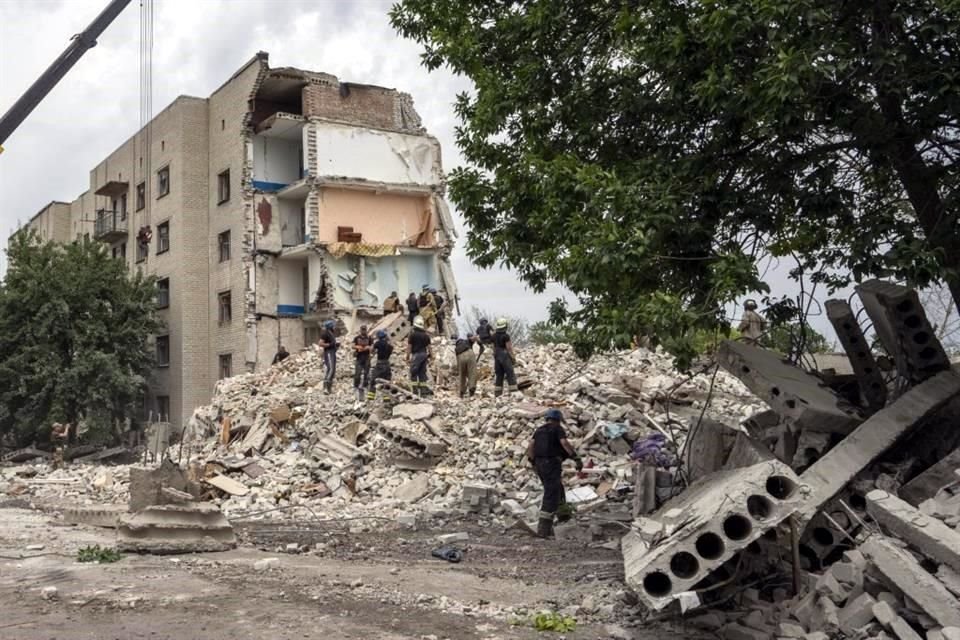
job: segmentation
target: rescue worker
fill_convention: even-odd
[[[370,355],[372,348],[372,340],[368,333],[368,329],[366,325],[361,325],[359,334],[354,338],[353,343],[355,354],[354,385],[356,392],[358,405],[363,402],[365,389],[369,387],[370,365]]]
[[[278,350],[273,359],[272,364],[274,365],[283,362],[290,355],[283,345],[280,345]]]
[[[411,291],[406,301],[408,320],[411,324],[419,313],[419,304],[418,299],[415,293]]]
[[[756,312],[757,304],[754,300],[749,299],[744,302],[744,315],[737,329],[740,332],[744,342],[755,345],[759,344],[760,339],[766,331],[767,322],[760,314]]]
[[[422,316],[417,316],[414,320],[414,327],[408,337],[408,347],[406,359],[409,366],[410,377],[413,393],[422,397],[432,394],[427,383],[427,373],[430,350],[431,339],[425,328],[425,323]]]
[[[371,384],[367,392],[367,400],[373,400],[376,392],[376,380],[392,380],[392,373],[390,363],[390,357],[394,348],[390,342],[387,333],[383,330],[379,330],[376,335],[376,341],[373,345],[373,349],[377,356],[376,362],[374,366]]]
[[[457,363],[459,378],[459,397],[463,399],[468,391],[471,398],[474,396],[476,391],[477,377],[477,361],[474,355],[473,349],[473,345],[476,341],[476,337],[471,333],[467,333],[465,338],[457,339],[455,343],[455,351],[457,358]]]
[[[493,338],[495,369],[494,395],[499,398],[503,393],[504,377],[507,382],[509,391],[513,392],[518,390],[514,366],[515,356],[511,339],[507,331],[507,320],[500,317],[496,322]]]
[[[428,285],[423,285],[421,294],[418,301],[420,312],[420,316],[424,319],[424,328],[433,327],[437,309],[435,301]]]
[[[388,314],[398,312],[402,312],[402,305],[401,305],[396,291],[393,291],[384,301],[383,308],[384,314]]]
[[[431,289],[431,294],[433,297],[436,308],[436,314],[435,316],[438,335],[444,335],[444,326],[446,302],[435,289]]]
[[[478,361],[484,352],[486,346],[492,346],[493,342],[493,330],[487,319],[481,318],[479,321],[479,325],[476,330],[479,347],[479,352],[477,356]]]
[[[336,371],[336,352],[338,347],[334,330],[336,323],[332,320],[326,320],[323,326],[324,328],[319,337],[318,344],[323,350],[323,361],[325,370],[324,383],[324,389],[327,394],[332,393],[333,383]]]
[[[528,446],[526,454],[542,483],[544,490],[538,524],[538,535],[543,538],[553,538],[554,518],[559,507],[565,503],[565,492],[562,482],[562,462],[566,459],[573,459],[578,472],[583,469],[583,462],[570,443],[562,426],[563,414],[559,409],[551,408],[545,414],[546,423],[536,429]]]

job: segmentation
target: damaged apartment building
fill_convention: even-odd
[[[280,343],[293,352],[317,340],[322,322],[333,318],[346,330],[380,317],[383,300],[395,290],[402,298],[426,284],[443,292],[449,301],[457,295],[449,258],[455,235],[451,214],[444,200],[440,144],[424,130],[408,94],[382,87],[344,82],[329,74],[269,66],[267,53],[260,52],[206,99],[182,95],[90,172],[90,188],[72,203],[52,202],[27,224],[46,239],[67,243],[84,235],[106,243],[116,257],[159,278],[157,301],[167,332],[155,337],[157,366],[144,409],[180,424],[197,406],[207,403],[217,379],[268,367]]]

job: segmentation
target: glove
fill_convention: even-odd
[[[581,472],[583,470],[584,466],[582,459],[580,457],[576,457],[578,458],[575,458],[575,467],[577,472]]]

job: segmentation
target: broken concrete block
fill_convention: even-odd
[[[850,592],[849,587],[842,585],[829,570],[823,573],[817,580],[816,587],[816,592],[820,595],[825,597],[837,604],[841,603],[846,599]]]
[[[277,568],[279,568],[280,564],[279,558],[272,557],[274,558],[266,558],[255,561],[253,566],[254,570],[262,572],[271,570]]]
[[[957,600],[937,579],[922,568],[912,555],[890,543],[887,539],[874,534],[860,548],[881,575],[895,588],[916,602],[923,611],[942,626],[960,626],[960,610],[957,606]]]
[[[461,506],[467,511],[477,513],[489,513],[498,502],[499,496],[495,487],[486,484],[478,483],[469,483],[462,486]]]
[[[869,624],[874,618],[872,608],[877,602],[872,596],[867,593],[863,593],[855,598],[850,600],[839,612],[839,621],[841,631],[848,637],[852,637],[856,630]]]
[[[721,637],[725,640],[769,640],[770,636],[769,632],[750,628],[737,623],[733,623],[726,626],[721,629]]]
[[[394,494],[394,497],[405,502],[414,503],[423,498],[429,492],[429,476],[425,474],[418,474],[404,484],[397,488]]]
[[[743,432],[737,431],[720,422],[704,417],[696,427],[691,427],[688,438],[684,443],[681,455],[689,482],[693,482],[708,474],[722,469],[726,460],[729,449],[736,435]]]
[[[622,540],[626,581],[648,607],[658,610],[668,605],[680,593],[686,591],[735,554],[792,514],[803,501],[806,489],[798,483],[795,475],[789,467],[777,461],[770,461],[737,470],[723,471],[709,475],[663,506],[653,516],[637,518],[631,531]]]
[[[722,343],[717,354],[721,366],[738,378],[785,419],[795,425],[799,431],[806,430],[848,434],[861,420],[857,409],[830,389],[823,386],[818,378],[782,361],[780,355],[775,352],[744,343],[727,340]]]
[[[939,520],[925,515],[899,498],[881,490],[874,490],[866,495],[868,513],[882,526],[938,562],[945,563],[956,570],[960,570],[960,533],[949,527]]]
[[[54,586],[46,586],[41,589],[41,597],[45,600],[56,600],[58,596],[58,588]]]
[[[186,503],[149,506],[136,513],[121,517],[117,533],[117,547],[122,551],[162,554],[171,553],[186,553],[227,550],[236,546],[237,540],[232,527],[216,505],[209,503]]]
[[[887,397],[887,387],[871,351],[870,346],[849,304],[844,300],[831,299],[826,301],[825,306],[828,318],[834,328],[842,346],[851,363],[862,395],[873,412],[880,410],[885,406]]]
[[[945,565],[940,565],[937,570],[936,576],[947,589],[949,591],[960,598],[960,572],[957,571]]]
[[[960,640],[960,627],[945,627],[941,630],[944,640]]]
[[[863,572],[861,568],[850,563],[844,562],[837,562],[830,566],[830,572],[837,581],[850,585],[861,585],[863,578]]]
[[[116,528],[122,515],[129,513],[127,508],[123,506],[113,505],[90,507],[73,507],[62,509],[63,521],[67,524],[80,524],[108,528]]]
[[[902,486],[897,492],[899,496],[912,505],[918,507],[922,502],[935,496],[939,490],[957,479],[953,472],[960,467],[960,447],[946,455],[939,461]]]
[[[406,418],[413,421],[429,419],[434,413],[434,406],[430,403],[402,403],[393,407],[392,414],[394,418]]]
[[[811,487],[812,493],[799,510],[798,516],[806,523],[827,503],[832,499],[861,471],[895,443],[906,433],[936,411],[960,392],[960,372],[948,371],[941,373],[909,390],[886,408],[876,413],[816,462],[801,475],[801,480]]]
[[[942,371],[950,370],[950,362],[927,318],[917,293],[914,289],[878,280],[871,280],[858,285],[856,289],[866,311],[873,323],[873,327],[888,353],[895,358],[898,371],[913,383],[919,383]]]
[[[437,536],[437,541],[443,545],[449,545],[467,543],[469,540],[469,534],[466,532],[457,532],[459,533],[443,534]]]
[[[777,633],[778,637],[789,638],[804,638],[806,631],[803,627],[797,624],[788,622],[781,622],[777,628]]]
[[[807,634],[804,636],[804,640],[830,640],[830,636],[826,633],[821,631],[816,631]]]
[[[768,460],[776,459],[773,453],[762,444],[743,432],[738,432],[735,438],[733,446],[723,467],[724,470],[731,470],[750,466]]]
[[[839,628],[839,608],[832,600],[826,597],[821,597],[817,602],[811,622],[811,628],[824,631],[830,634],[836,633]]]
[[[873,612],[875,619],[885,628],[890,631],[900,640],[922,640],[920,635],[915,632],[903,618],[898,615],[888,603],[884,602],[877,602],[873,607]]]
[[[176,502],[161,491],[164,487],[168,487],[189,493],[196,497],[200,495],[200,487],[189,480],[183,470],[169,458],[165,458],[158,468],[131,467],[129,471],[129,512],[139,511],[149,506],[168,504]]]

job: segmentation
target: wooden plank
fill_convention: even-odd
[[[248,494],[250,490],[247,486],[226,476],[218,474],[204,480],[208,484],[217,488],[231,495],[238,496],[244,496]]]

